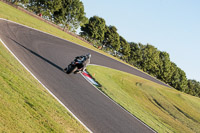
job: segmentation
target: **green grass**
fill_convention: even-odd
[[[187,133],[194,132],[200,132],[200,99],[196,97],[182,93],[174,89],[168,88],[152,82],[136,76],[123,72],[99,66],[95,66],[89,65],[87,69],[91,75],[95,75],[94,77],[96,81],[97,81],[102,85],[99,89],[130,112],[140,119],[145,123],[154,129],[159,132],[183,132]]]
[[[60,103],[56,100],[31,76],[7,50],[0,42],[0,132],[30,132],[28,133],[35,132],[78,132],[82,133],[83,132],[87,132],[85,128],[76,120],[72,116]]]

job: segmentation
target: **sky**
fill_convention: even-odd
[[[123,37],[129,42],[133,42],[145,44],[150,44],[154,46],[160,50],[169,53],[170,59],[174,63],[185,72],[188,79],[194,79],[200,81],[200,41],[200,0],[81,0],[84,5],[86,16],[89,18],[95,15],[101,17],[106,21],[106,25],[111,25],[115,26],[118,30],[119,35]]]

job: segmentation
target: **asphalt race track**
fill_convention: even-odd
[[[109,67],[130,73],[147,79],[166,86],[165,84],[131,67],[110,58],[98,53],[83,47],[64,40],[26,27],[10,22],[0,19],[0,38],[7,46],[34,75],[74,114],[93,132],[98,133],[118,133],[116,132],[126,133],[135,132],[140,133],[144,133],[155,132],[146,126],[141,122],[136,119],[102,94],[89,83],[79,74],[73,75],[68,75],[63,72],[63,68],[65,68],[76,56],[88,53],[92,54],[91,60],[91,64],[103,65]]]

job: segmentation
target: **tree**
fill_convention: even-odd
[[[182,92],[186,92],[184,91],[186,90],[188,86],[186,85],[188,84],[186,75],[184,71],[179,68],[179,74],[180,76],[178,89],[179,89],[179,87]]]
[[[66,28],[71,31],[75,31],[78,27],[84,25],[88,20],[85,16],[84,8],[83,3],[79,0],[62,0],[62,8],[60,8],[57,12],[56,10],[53,14],[54,21],[58,24],[63,24],[64,28],[63,31]]]
[[[194,96],[196,96],[200,97],[200,82],[197,82],[199,81],[189,79],[188,82],[188,87],[185,92]]]
[[[160,73],[158,74],[158,78],[165,82],[165,83],[169,83],[170,79],[171,78],[173,73],[172,72],[170,69],[171,63],[169,56],[170,55],[166,52],[160,52],[159,58],[160,56],[160,61],[159,65]]]
[[[170,69],[172,72],[172,76],[169,82],[170,85],[176,89],[177,87],[178,89],[179,75],[178,70],[176,64],[172,62],[171,61],[171,65]]]
[[[153,46],[148,44],[146,45],[142,45],[141,49],[142,51],[142,60],[141,65],[143,69],[143,71],[148,72],[148,73],[157,77],[157,73],[158,74],[160,70],[158,64],[159,66],[159,57],[160,51],[156,50],[158,49]]]
[[[45,0],[45,4],[43,9],[44,11],[43,10],[43,15],[50,17],[48,18],[51,19],[54,17],[52,16],[54,13],[55,12],[62,8],[62,0]]]
[[[45,3],[47,0],[30,0],[29,4],[30,3],[27,7],[29,8],[27,9],[29,9],[36,13],[36,14],[40,13],[44,11]]]
[[[121,45],[120,51],[123,55],[122,58],[126,60],[128,60],[129,55],[130,57],[130,52],[131,48],[130,50],[130,44],[128,43],[127,42],[121,35],[120,38],[120,47]]]
[[[20,4],[25,4],[29,3],[29,0],[9,0],[7,1],[14,3],[12,4],[22,3]]]
[[[172,64],[170,69],[174,72],[173,73],[172,76],[170,80],[171,80],[169,84],[176,89],[180,91],[183,91],[184,92],[187,87],[187,80],[185,72],[178,67],[177,66],[176,64],[172,62],[171,64]]]
[[[136,66],[136,67],[141,69],[142,56],[142,52],[141,49],[137,43],[132,42],[128,43],[130,44],[130,55],[128,59],[128,62],[133,65]]]
[[[106,30],[104,39],[103,44],[105,46],[110,50],[114,52],[115,51],[119,51],[120,47],[119,33],[118,35],[117,31],[117,28],[114,26],[106,26]]]
[[[90,18],[88,24],[86,24],[82,26],[81,27],[81,35],[92,38],[93,39],[99,40],[101,42],[103,41],[106,28],[106,23],[104,19],[97,16],[94,16]]]
[[[28,6],[27,4],[28,9],[30,9],[37,14],[40,13],[44,14],[42,15],[44,16],[48,18],[48,19],[52,19],[53,16],[52,16],[54,12],[59,10],[60,8],[61,10],[62,4],[62,0],[30,0]],[[26,0],[22,0],[24,1]]]

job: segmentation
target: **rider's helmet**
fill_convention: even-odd
[[[91,54],[89,52],[87,55],[86,53],[86,58],[90,59],[91,58]]]

